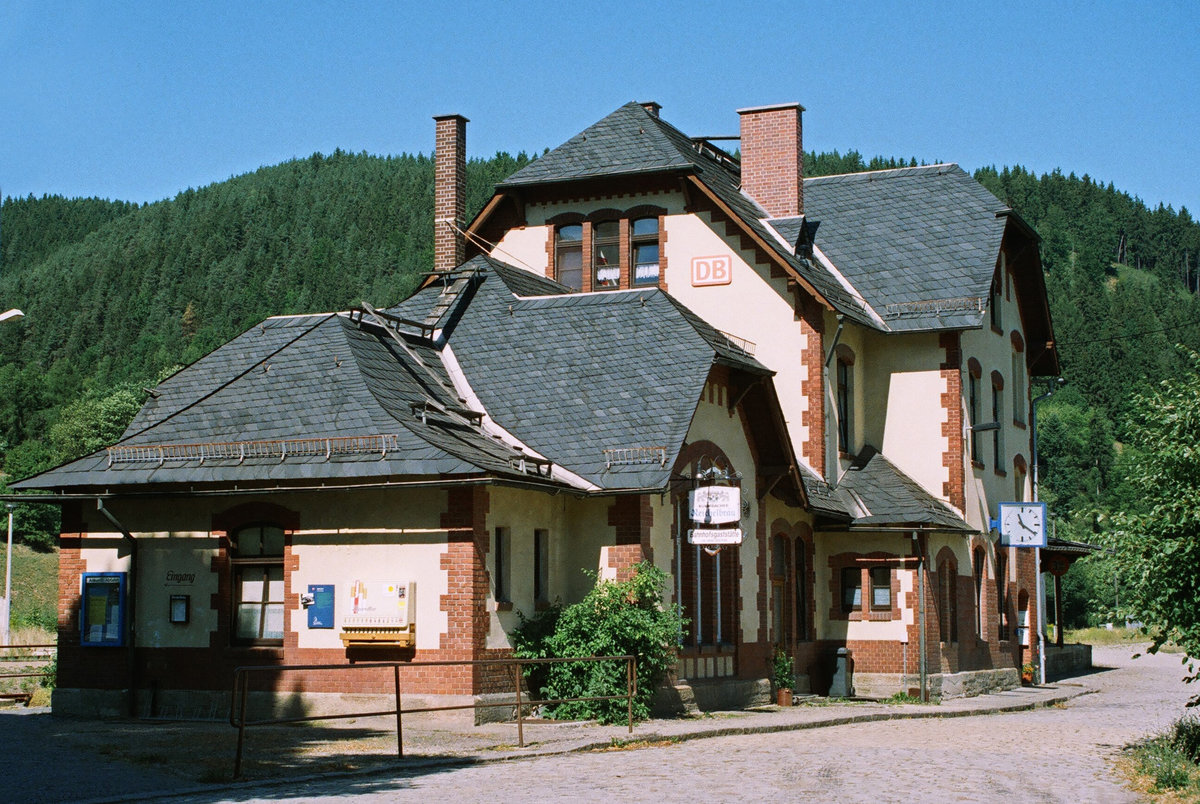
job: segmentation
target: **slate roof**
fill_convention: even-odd
[[[579,482],[558,474],[553,480],[522,470],[517,461],[540,455],[602,489],[664,489],[714,362],[757,375],[772,373],[660,290],[564,295],[565,287],[479,256],[464,266],[476,276],[444,316],[444,348],[402,330],[390,335],[380,320],[346,313],[270,318],[163,382],[126,430],[112,465],[105,450],[12,485],[21,489],[116,488],[178,483],[282,482],[484,475],[580,488]],[[387,450],[304,454],[300,448],[314,439],[376,439],[386,436]],[[491,419],[519,444],[454,413],[467,407],[460,392],[481,402]],[[390,311],[406,317],[428,310],[442,289],[430,285]],[[215,445],[235,445],[234,450],[264,443],[285,444],[289,455],[223,457]],[[643,448],[632,463],[610,466],[604,451]],[[451,353],[470,389],[455,385],[447,361]],[[192,444],[208,450],[201,461]],[[193,452],[171,458],[171,449]]]
[[[859,527],[880,526],[913,526],[967,532],[973,530],[960,515],[945,503],[931,495],[914,480],[906,475],[873,447],[867,446],[860,453],[836,486],[836,494],[852,517],[851,526]]]
[[[875,310],[891,331],[957,329],[981,326],[1010,209],[957,165],[948,164],[805,179],[804,188],[806,217],[819,223],[815,244]],[[794,243],[800,217],[773,221],[774,228]]]

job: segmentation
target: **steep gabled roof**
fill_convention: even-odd
[[[891,331],[975,328],[982,324],[1010,209],[957,165],[948,164],[805,179],[805,217],[820,223],[815,244],[864,297]],[[776,228],[790,234],[799,218],[776,222]]]
[[[865,302],[826,269],[795,254],[794,249],[780,242],[765,222],[767,216],[764,210],[740,189],[740,176],[734,161],[718,159],[708,149],[697,147],[690,137],[635,102],[630,102],[497,185],[498,192],[532,186],[616,176],[677,173],[693,184],[696,192],[706,196],[768,254],[824,303],[864,325],[880,328]],[[480,224],[479,220],[472,223],[472,230]]]

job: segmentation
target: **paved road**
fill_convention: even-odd
[[[754,801],[770,799],[852,802],[928,801],[981,802],[1120,802],[1137,800],[1114,773],[1112,763],[1126,744],[1164,729],[1181,713],[1191,690],[1179,680],[1183,672],[1177,656],[1144,657],[1132,662],[1126,649],[1096,649],[1096,664],[1118,668],[1080,679],[1099,691],[1073,700],[1062,708],[968,718],[888,721],[773,734],[715,738],[637,750],[557,756],[373,778],[344,779],[286,787],[274,786],[181,799],[185,801],[294,802],[335,798],[366,802],[624,801]]]

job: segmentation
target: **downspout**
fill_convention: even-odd
[[[912,536],[919,552],[918,571],[919,646],[920,700],[928,703],[928,674],[926,649],[927,645],[926,628],[926,564],[927,538],[923,538],[917,531],[913,531]]]
[[[827,351],[822,369],[822,383],[821,392],[827,404],[830,400],[831,396],[828,392],[830,381],[828,370],[836,352],[844,327],[845,315],[840,313],[836,315],[837,327]],[[826,442],[823,446],[826,457],[826,465],[824,469],[827,480],[831,480],[835,486],[838,481],[837,447],[829,451],[829,428],[826,428],[825,438]],[[826,425],[831,417],[836,421],[837,413],[837,399],[833,397],[833,404],[829,406],[829,412],[826,417]],[[837,432],[836,426],[832,431]]]
[[[127,589],[128,601],[127,605],[128,635],[128,665],[127,674],[129,687],[128,692],[128,700],[129,716],[134,719],[138,718],[137,703],[136,625],[137,551],[137,541],[125,526],[119,522],[111,512],[105,507],[103,498],[96,497],[97,511],[128,540],[130,547],[129,582]]]

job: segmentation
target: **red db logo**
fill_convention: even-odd
[[[732,271],[731,258],[726,255],[721,256],[697,257],[692,259],[691,264],[692,286],[726,285],[732,282]]]

